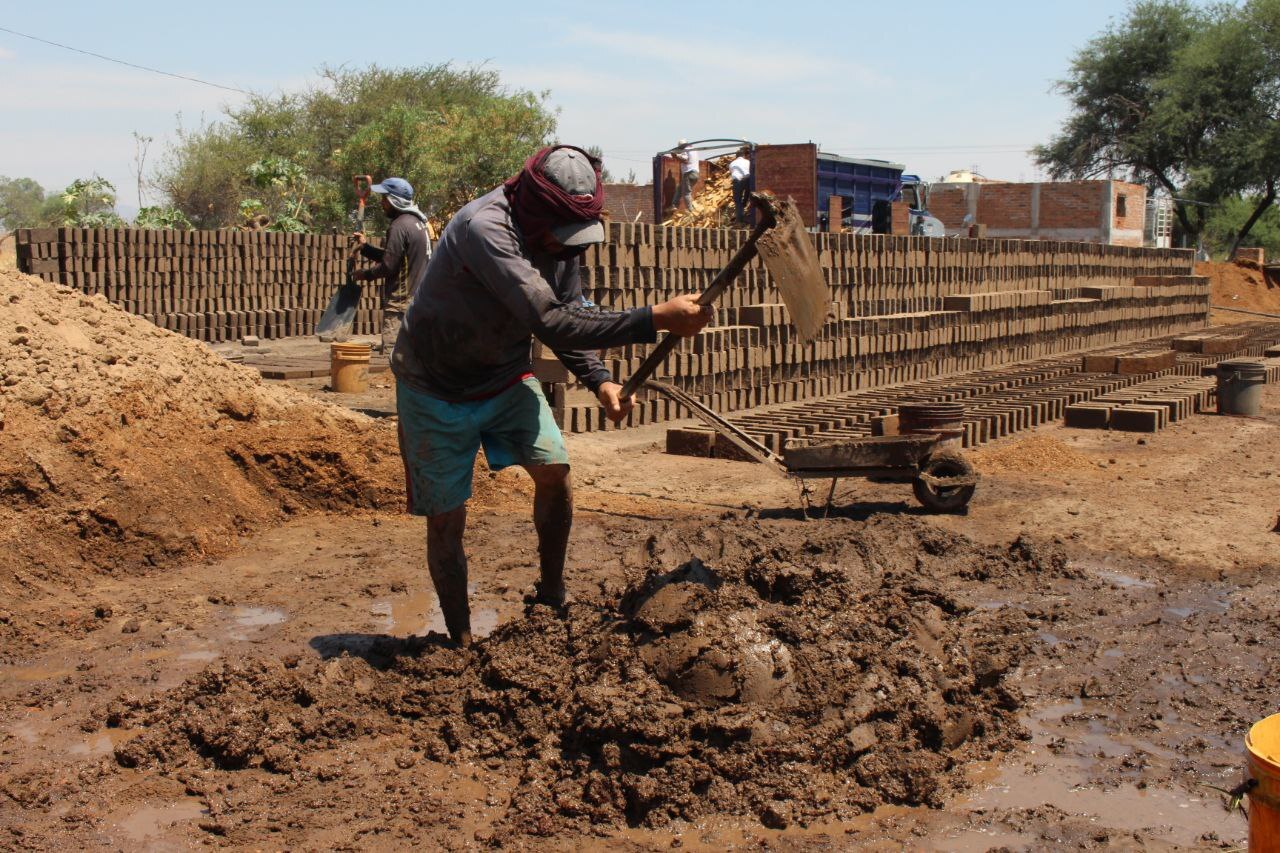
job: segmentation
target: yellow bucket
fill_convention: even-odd
[[[368,370],[371,357],[371,345],[366,343],[332,343],[331,348],[331,390],[340,393],[362,393],[368,390]]]
[[[1274,714],[1255,723],[1246,736],[1247,768],[1249,779],[1255,783],[1248,792],[1249,806],[1249,850],[1253,853],[1280,851],[1280,714]]]

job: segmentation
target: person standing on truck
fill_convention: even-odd
[[[404,178],[392,177],[370,187],[371,191],[380,195],[381,208],[389,222],[384,247],[370,246],[363,231],[352,235],[362,256],[375,262],[372,267],[356,271],[352,277],[356,282],[383,279],[383,316],[381,332],[381,351],[389,355],[395,343],[410,300],[424,276],[431,253],[431,232],[424,213],[414,204],[414,189]]]
[[[746,224],[745,209],[750,190],[751,162],[748,158],[749,150],[746,146],[738,150],[736,158],[729,165],[733,200],[735,208],[735,221],[740,224]]]
[[[520,464],[534,482],[533,516],[541,568],[533,603],[559,608],[565,602],[564,561],[573,517],[569,461],[563,438],[531,367],[531,341],[534,337],[552,349],[561,362],[596,395],[610,420],[619,421],[632,409],[633,398],[620,398],[621,388],[593,350],[632,343],[652,343],[661,329],[684,337],[698,333],[712,317],[712,308],[698,305],[694,295],[686,294],[657,305],[616,312],[594,309],[583,298],[580,274],[580,255],[605,239],[600,161],[581,148],[559,145],[540,149],[509,181],[459,209],[443,231],[425,277],[411,301],[392,356],[410,513],[427,517],[427,562],[449,636],[461,647],[471,644],[467,562],[463,543],[475,458],[482,445],[491,471]]]
[[[693,190],[700,177],[700,159],[697,152],[689,148],[687,140],[680,139],[674,152],[675,157],[681,164],[677,198],[672,207],[678,209],[681,201],[686,202],[686,207],[691,213],[697,209],[693,199]]]

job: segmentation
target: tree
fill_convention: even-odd
[[[114,185],[99,176],[95,175],[90,178],[76,180],[58,195],[47,198],[41,217],[50,224],[91,228],[96,227],[121,227],[125,224],[115,211],[116,198]]]
[[[614,177],[607,168],[603,164],[604,156],[602,148],[597,145],[590,145],[584,149],[591,155],[602,161],[601,172],[601,179],[602,183],[615,183]]]
[[[1215,206],[1208,215],[1204,232],[1206,245],[1211,248],[1214,254],[1229,258],[1236,248],[1241,245],[1265,248],[1268,258],[1280,256],[1280,207],[1273,204],[1264,207],[1243,239],[1239,238],[1247,221],[1253,218],[1260,206],[1258,197],[1232,197]]]
[[[267,218],[280,221],[250,169],[256,164],[288,162],[299,169],[290,191],[303,202],[291,214],[296,221],[312,229],[346,228],[348,212],[356,205],[350,176],[367,173],[378,179],[394,175],[405,177],[416,187],[418,207],[442,219],[475,195],[495,186],[519,168],[525,158],[553,136],[556,115],[545,105],[545,93],[506,89],[495,71],[442,64],[408,69],[322,69],[323,85],[302,92],[252,98],[246,106],[228,111],[223,120],[188,131],[180,127],[178,141],[165,158],[155,181],[172,203],[200,227],[222,227],[242,221],[242,203],[259,201]]]
[[[45,192],[39,183],[30,178],[9,178],[0,176],[0,223],[6,231],[13,231],[19,228],[36,227],[42,223],[41,212],[45,199]]]
[[[1216,204],[1243,196],[1252,198],[1256,207],[1240,224],[1228,250],[1233,253],[1276,198],[1280,174],[1280,70],[1276,63],[1280,39],[1280,0],[1253,0],[1239,10],[1225,6],[1204,31],[1178,53],[1175,63],[1160,84],[1164,96],[1157,113],[1162,125],[1195,124],[1202,133],[1196,157],[1187,162],[1185,192]]]
[[[1124,172],[1173,195],[1182,232],[1194,239],[1203,231],[1209,211],[1223,200],[1245,196],[1255,199],[1253,214],[1242,221],[1232,244],[1237,246],[1276,199],[1280,168],[1280,0],[1250,0],[1244,6],[1218,5],[1201,8],[1182,0],[1144,0],[1131,7],[1128,18],[1089,42],[1075,57],[1069,78],[1058,85],[1071,99],[1072,111],[1059,134],[1035,151],[1038,160],[1054,178],[1085,178]]]
[[[1056,85],[1070,100],[1071,112],[1059,133],[1034,151],[1037,161],[1055,179],[1089,179],[1123,172],[1167,190],[1175,199],[1183,196],[1183,182],[1189,163],[1196,161],[1203,130],[1192,115],[1183,115],[1175,122],[1166,114],[1156,115],[1167,89],[1162,85],[1181,51],[1209,26],[1209,14],[1184,0],[1144,0],[1133,5],[1126,20],[1095,37],[1074,57],[1068,77]],[[1185,233],[1196,236],[1203,227],[1203,208],[1178,203],[1175,209]]]

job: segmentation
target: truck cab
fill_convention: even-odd
[[[907,203],[910,211],[911,235],[918,236],[941,237],[945,236],[945,227],[939,219],[930,215],[928,211],[929,186],[916,175],[902,174],[901,179],[900,199]]]

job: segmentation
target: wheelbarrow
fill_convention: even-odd
[[[808,490],[803,481],[815,479],[831,479],[826,505],[829,511],[839,479],[856,477],[874,481],[911,483],[916,500],[932,512],[953,513],[963,510],[973,496],[979,477],[971,463],[945,443],[943,433],[933,433],[841,439],[799,439],[788,441],[781,455],[775,453],[748,433],[727,421],[687,393],[666,383],[647,381],[645,385],[679,403],[745,454],[784,475],[802,481],[801,496],[807,516],[809,508]]]

